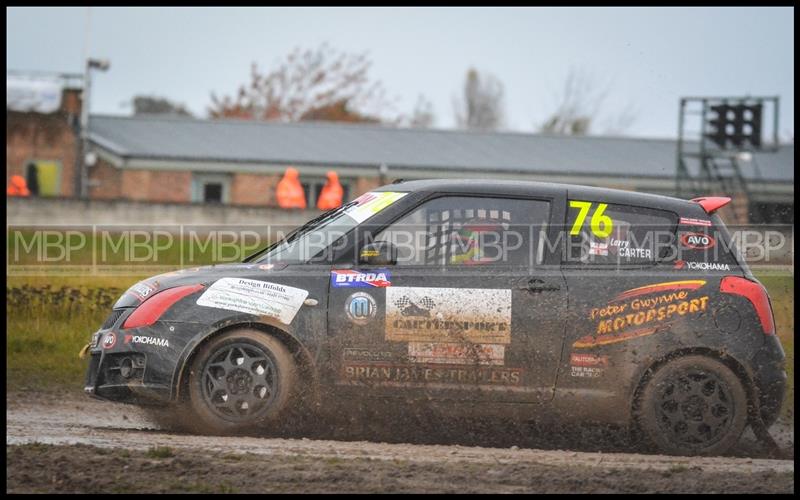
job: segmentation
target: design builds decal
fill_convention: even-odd
[[[409,193],[401,192],[369,192],[362,195],[355,200],[356,204],[345,210],[346,214],[354,219],[359,224],[363,222],[367,219],[381,211]]]
[[[386,340],[398,342],[470,343],[485,344],[509,344],[511,337],[511,290],[505,289],[422,288],[418,287],[387,287],[386,292]]]
[[[484,365],[504,365],[505,346],[500,344],[444,343],[409,342],[408,347],[408,360],[413,363],[451,364],[469,365],[473,364]]]
[[[386,287],[391,286],[391,274],[389,270],[383,269],[367,272],[363,272],[355,270],[331,270],[331,286],[335,288],[355,288],[362,287],[366,288],[377,287]]]
[[[284,324],[290,324],[302,305],[308,294],[307,290],[295,288],[279,284],[257,280],[237,278],[221,278],[208,288],[197,300],[197,305],[236,311],[261,316],[267,316],[276,318]]]
[[[687,280],[653,284],[628,290],[619,294],[603,307],[591,308],[588,319],[594,326],[594,332],[573,342],[573,348],[588,348],[615,343],[652,334],[667,327],[675,319],[689,315],[694,315],[707,311],[709,296],[705,295],[689,296],[707,283],[703,280]]]
[[[349,296],[345,303],[345,311],[348,318],[354,323],[361,325],[368,323],[377,314],[377,305],[373,297],[366,293],[362,292],[358,292]]]

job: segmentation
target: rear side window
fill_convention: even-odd
[[[580,265],[594,265],[615,267],[638,266],[656,263],[668,254],[674,241],[677,216],[671,212],[641,207],[572,199],[568,201],[567,223],[565,230],[565,263]]]

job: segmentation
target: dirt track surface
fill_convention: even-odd
[[[138,408],[84,399],[9,394],[7,398],[7,491],[112,492],[179,492],[183,491],[258,492],[668,492],[794,492],[794,461],[743,457],[677,457],[628,453],[607,453],[550,449],[502,448],[433,444],[414,444],[271,437],[211,437],[171,433],[160,430]],[[148,450],[155,446],[170,448],[162,457]]]

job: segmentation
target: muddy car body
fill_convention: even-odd
[[[569,185],[490,181],[411,181],[384,186],[312,221],[281,242],[239,263],[188,269],[157,276],[135,285],[120,298],[107,322],[92,337],[86,392],[100,398],[139,404],[184,404],[208,432],[227,432],[281,418],[300,398],[371,403],[426,401],[454,411],[504,411],[530,419],[621,424],[640,431],[662,451],[681,453],[719,453],[732,446],[748,423],[771,424],[777,417],[785,389],[784,354],[776,335],[767,293],[730,246],[730,235],[715,211],[728,199],[712,198],[690,201],[667,197]]]

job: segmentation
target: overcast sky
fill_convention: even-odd
[[[398,111],[410,111],[420,93],[433,103],[437,127],[454,128],[453,105],[469,66],[494,74],[505,85],[507,129],[530,132],[549,115],[570,68],[580,70],[609,91],[600,111],[600,130],[624,108],[633,109],[636,119],[625,134],[652,137],[674,137],[677,132],[678,100],[681,96],[714,95],[779,95],[781,100],[781,135],[794,137],[794,35],[793,8],[90,8],[61,8],[7,8],[7,69],[81,72],[88,23],[90,55],[111,59],[111,70],[95,77],[91,106],[92,113],[130,114],[123,103],[138,94],[155,94],[183,103],[194,113],[204,118],[211,91],[230,95],[249,78],[250,65],[254,61],[266,69],[297,46],[313,48],[326,41],[337,49],[358,53],[367,50],[374,63],[370,75],[381,81],[389,96],[398,97]]]

